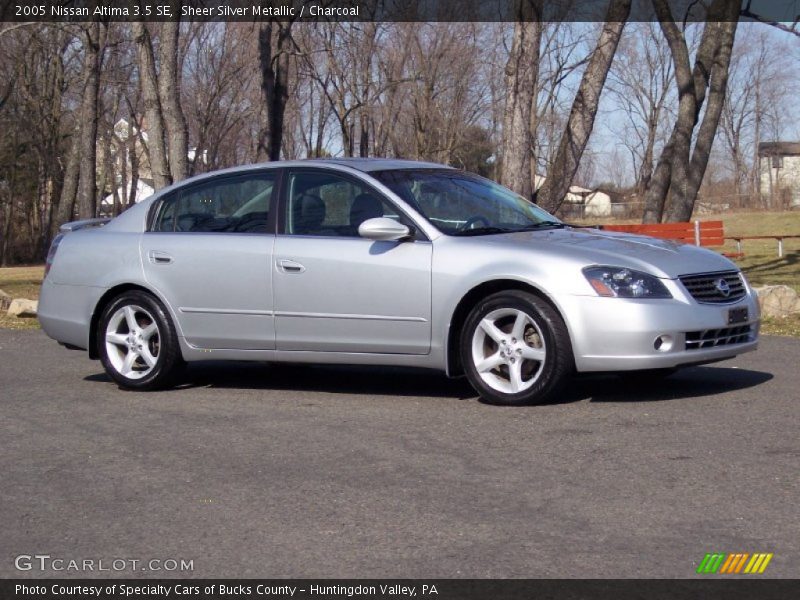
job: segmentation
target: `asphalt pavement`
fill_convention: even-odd
[[[423,370],[218,363],[191,366],[181,388],[157,393],[121,392],[85,353],[65,350],[39,331],[0,331],[0,577],[106,576],[145,577],[406,577],[410,578],[491,577],[693,577],[706,552],[774,552],[764,577],[800,577],[800,434],[800,339],[763,337],[759,351],[726,362],[688,369],[662,382],[629,385],[610,375],[575,379],[556,404],[526,408],[499,408],[480,403],[466,382]],[[111,564],[111,560],[141,561],[118,572],[71,570],[69,560]],[[153,571],[171,560],[192,562],[191,571]],[[18,556],[50,555],[45,565]]]

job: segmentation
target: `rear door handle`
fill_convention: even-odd
[[[155,264],[171,264],[173,261],[173,257],[166,253],[161,251],[151,250],[148,255],[151,262]]]
[[[301,264],[294,261],[285,259],[282,259],[277,261],[278,268],[282,271],[286,273],[297,274],[301,273],[305,271],[305,267]]]

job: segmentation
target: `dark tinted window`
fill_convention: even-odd
[[[239,176],[218,178],[176,192],[164,201],[152,231],[169,232],[214,232],[237,233],[265,233],[276,175],[263,172]]]
[[[375,192],[367,186],[333,173],[309,171],[292,172],[288,178],[288,201],[286,219],[286,233],[298,235],[334,236],[358,237],[358,226],[367,219],[384,216],[400,220],[397,212]]]

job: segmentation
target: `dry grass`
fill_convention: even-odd
[[[743,243],[744,257],[735,259],[753,285],[778,284],[789,285],[800,293],[800,239],[784,240],[784,258],[777,257],[777,244],[775,240],[750,240]],[[747,235],[800,235],[800,211],[790,212],[733,212],[720,215],[703,215],[699,220],[723,220],[726,236]],[[13,297],[37,299],[44,267],[36,267],[0,268],[0,288]],[[762,325],[762,331],[767,334],[800,336],[800,314],[784,319],[765,319]],[[38,320],[9,318],[3,311],[0,315],[0,328],[38,328]],[[731,253],[736,251],[735,241],[728,241],[721,251]],[[591,224],[609,221],[593,220]]]
[[[0,288],[13,298],[38,299],[39,291],[44,271],[42,266],[29,267],[0,268]],[[21,319],[7,316],[5,311],[0,311],[0,328],[15,329],[35,329],[39,327],[38,320],[29,318]]]

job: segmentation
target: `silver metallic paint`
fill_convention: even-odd
[[[662,367],[727,358],[756,349],[759,313],[754,294],[748,285],[746,296],[734,304],[704,305],[692,299],[676,278],[684,274],[739,270],[729,259],[707,249],[639,236],[573,228],[476,237],[447,237],[369,174],[368,170],[444,166],[391,160],[310,160],[241,167],[204,175],[166,188],[101,227],[79,228],[64,236],[40,295],[39,316],[44,332],[60,342],[88,349],[91,319],[102,296],[117,286],[132,285],[152,291],[164,304],[175,322],[185,360],[224,359],[421,366],[447,371],[449,329],[455,309],[464,296],[479,285],[506,279],[533,289],[550,301],[565,318],[578,371],[627,370]],[[424,241],[385,242],[354,238],[331,238],[257,234],[146,233],[148,211],[162,196],[179,187],[219,175],[293,166],[335,170],[363,180],[400,207],[428,239]],[[598,297],[580,271],[590,265],[609,265],[641,270],[661,278],[674,297],[669,300],[636,300]],[[683,350],[684,332],[724,327],[728,309],[745,305],[756,334],[749,343],[692,351]],[[653,348],[656,336],[671,334],[676,342],[667,353]],[[161,265],[151,260],[153,250],[169,255],[173,262]],[[300,273],[282,269],[280,261],[293,261],[304,268]]]

